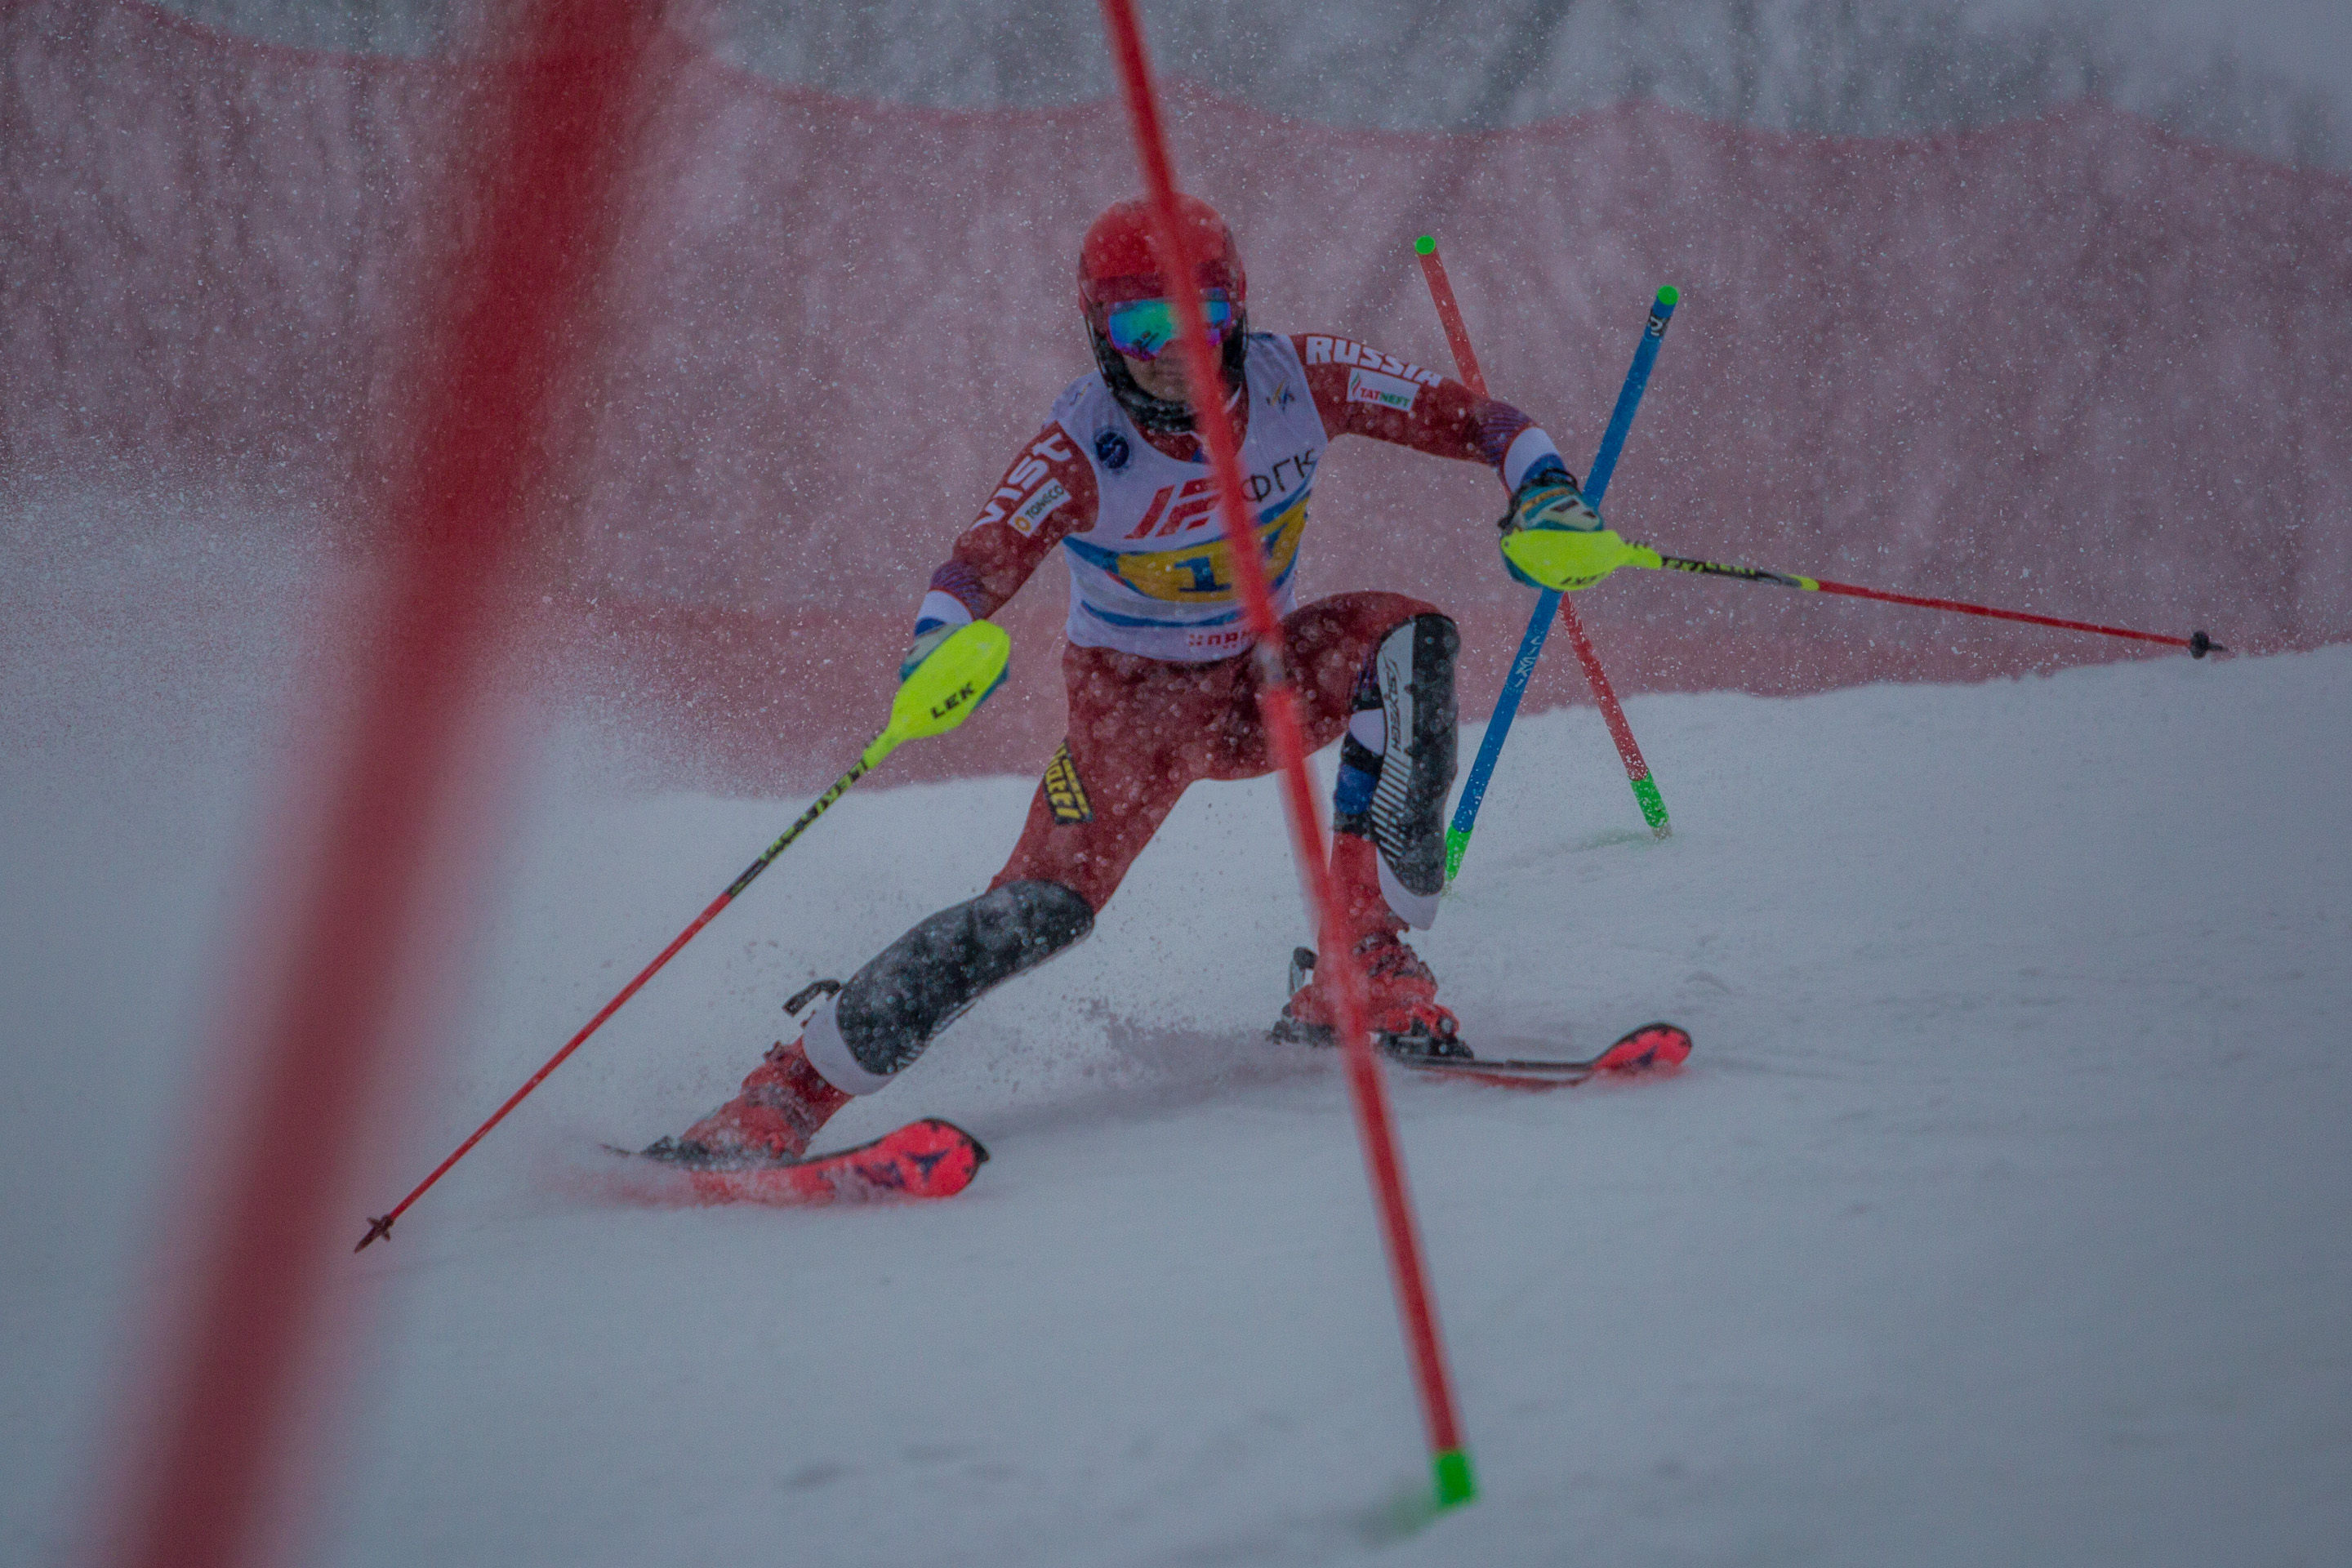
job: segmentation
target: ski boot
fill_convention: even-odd
[[[1435,1000],[1437,984],[1433,973],[1401,936],[1407,923],[1391,910],[1381,889],[1373,845],[1352,832],[1334,834],[1331,856],[1332,879],[1343,902],[1343,914],[1360,934],[1353,949],[1365,978],[1368,1026],[1377,1047],[1401,1057],[1468,1058],[1473,1054],[1458,1038],[1455,1016]],[[1339,1015],[1335,990],[1316,977],[1316,952],[1304,947],[1295,950],[1291,969],[1292,994],[1272,1033],[1277,1040],[1325,1045],[1337,1043]]]
[[[1471,1058],[1473,1052],[1458,1037],[1455,1016],[1434,1000],[1436,982],[1427,965],[1392,931],[1378,931],[1360,940],[1355,952],[1366,976],[1367,1020],[1374,1047],[1391,1056],[1412,1058]],[[1317,954],[1303,946],[1294,951],[1291,967],[1293,994],[1271,1032],[1276,1040],[1325,1046],[1338,1043],[1338,1007],[1333,987],[1321,984],[1316,978]]]
[[[793,1163],[803,1156],[813,1137],[850,1097],[820,1077],[798,1040],[788,1047],[779,1041],[744,1080],[738,1096],[691,1126],[681,1137],[664,1137],[642,1152],[646,1156],[694,1169],[730,1170]]]

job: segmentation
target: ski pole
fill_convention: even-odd
[[[1578,623],[1560,592],[1543,591],[1496,702],[1447,834],[1447,880],[1458,874],[1486,792],[1524,693],[1543,652],[1555,606],[1561,612],[1581,653],[1585,647]],[[1672,285],[1661,288],[1651,307],[1641,337],[1584,489],[1586,500],[1598,510],[1644,391],[1660,344],[1680,297]],[[1666,807],[1622,712],[1593,659],[1585,668],[1602,700],[1603,710],[1645,819],[1657,837],[1670,834]],[[1423,252],[1425,268],[1435,259],[1434,241],[1424,237]],[[1467,341],[1455,340],[1457,356]]]
[[[1655,837],[1670,834],[1665,806],[1612,685],[1570,601],[1556,595],[1560,617],[1622,762],[1637,802]],[[1483,397],[1487,390],[1433,237],[1423,236],[1414,247],[1464,383]],[[1458,868],[1477,808],[1472,805],[1468,819],[1458,821],[1459,836],[1449,830],[1447,876],[1449,882]],[[1486,779],[1473,769],[1478,795],[1483,799]],[[1548,627],[1549,617],[1539,605],[1537,620]],[[1543,637],[1536,637],[1535,656],[1539,657]],[[1517,695],[1510,699],[1516,710]]]
[[[1748,582],[2011,621],[2186,648],[2198,659],[2210,652],[2226,653],[2230,650],[2199,629],[2187,638],[2010,610],[1954,600],[1905,595],[1759,568],[1703,561],[1664,554],[1641,547],[1655,559],[1630,558],[1627,564]]]
[[[1266,577],[1262,544],[1246,511],[1237,439],[1221,399],[1196,396],[1197,431],[1207,446],[1234,591],[1254,638],[1259,712],[1277,768],[1295,858],[1315,910],[1320,947],[1333,969],[1345,1072],[1429,1443],[1436,1508],[1466,1504],[1476,1496],[1474,1470],[1464,1441],[1385,1085],[1369,1036],[1364,977],[1354,954],[1354,938],[1333,884],[1293,689],[1282,663],[1283,632]],[[1184,280],[1172,289],[1184,373],[1192,388],[1220,385],[1218,363],[1211,348],[1192,249],[1181,217],[1177,187],[1134,0],[1099,0],[1154,217],[1154,241],[1165,273]]]
[[[1007,634],[991,622],[977,622],[962,627],[947,639],[900,685],[887,726],[865,749],[857,761],[689,924],[446,1158],[385,1215],[373,1217],[354,1252],[389,1236],[395,1221],[543,1081],[849,789],[906,741],[942,734],[961,724],[1003,679],[1011,647]]]

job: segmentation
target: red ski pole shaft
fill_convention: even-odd
[[[1175,277],[1180,342],[1198,426],[1209,451],[1234,586],[1254,635],[1261,717],[1276,756],[1295,854],[1318,913],[1319,942],[1339,984],[1339,1026],[1356,1120],[1375,1194],[1390,1268],[1414,1366],[1441,1508],[1472,1500],[1476,1491],[1461,1433],[1392,1117],[1368,1032],[1364,983],[1329,873],[1302,732],[1282,658],[1282,630],[1266,578],[1257,533],[1245,511],[1237,441],[1223,404],[1221,367],[1211,349],[1194,257],[1179,216],[1175,177],[1133,0],[1100,0],[1156,224],[1162,269]]]
[[[512,1094],[491,1115],[386,1214],[371,1218],[369,1228],[352,1250],[359,1251],[379,1239],[387,1239],[395,1222],[572,1055],[734,898],[732,891],[721,894],[656,958],[595,1014],[592,1019]]]
[[[1814,586],[1822,593],[1969,615],[2195,649],[2197,640],[1997,608],[1958,601],[1903,595],[1818,579]]]
[[[372,1217],[370,1226],[353,1250],[359,1251],[379,1239],[387,1238],[395,1221],[549,1077],[729,904],[732,902],[790,844],[864,775],[887,752],[879,737],[854,766],[839,779],[658,954],[593,1016],[584,1026],[402,1200],[383,1215]]]
[[[1560,596],[1559,616],[1645,816],[1656,836],[1664,837],[1669,831],[1664,807],[1650,780],[1650,771],[1613,689],[1569,595]],[[1423,237],[1414,247],[1463,384],[1483,397],[1489,395],[1444,265],[1433,237]]]
[[[1663,569],[1773,585],[2010,621],[2185,648],[2200,659],[2209,653],[2231,651],[2200,630],[2184,637],[2044,616],[1954,600],[1901,594],[1763,569],[1660,554],[1658,565]]]

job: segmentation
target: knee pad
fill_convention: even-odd
[[[830,1082],[853,1092],[869,1092],[913,1062],[937,1034],[993,986],[1045,961],[1090,933],[1095,912],[1079,894],[1057,882],[1031,880],[1009,883],[925,919],[859,970],[836,996],[811,1016],[803,1034],[808,1055]]]
[[[1456,768],[1458,716],[1454,679],[1460,636],[1453,621],[1442,615],[1425,612],[1395,629],[1378,646],[1368,670],[1367,707],[1375,704],[1382,713],[1383,749],[1377,758],[1353,735],[1343,747],[1342,766],[1372,775],[1369,800],[1356,822],[1340,822],[1341,828],[1368,833],[1377,846],[1381,891],[1392,910],[1411,925],[1423,929],[1433,922],[1444,880],[1444,811]]]

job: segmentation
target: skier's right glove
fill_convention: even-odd
[[[1572,592],[1598,583],[1621,565],[1660,565],[1655,551],[1626,542],[1607,527],[1582,496],[1574,477],[1558,462],[1548,461],[1523,479],[1507,515],[1499,521],[1501,551],[1512,577],[1522,584],[1556,592]]]
[[[902,658],[898,672],[898,680],[902,686],[924,662],[963,626],[940,623],[919,624],[916,636]],[[975,708],[1005,683],[1008,671],[1000,670],[994,681],[972,704]]]
[[[912,642],[905,653],[898,669],[898,678],[902,685],[921,663],[927,659],[958,627],[941,623],[935,623],[928,627],[919,629]]]

